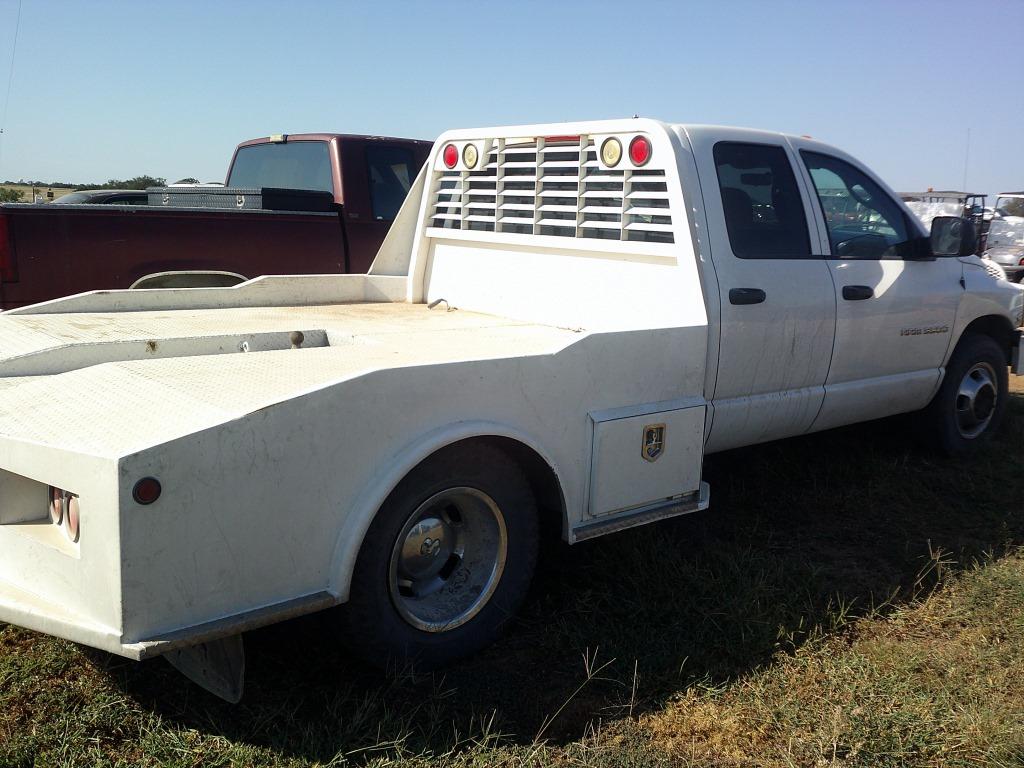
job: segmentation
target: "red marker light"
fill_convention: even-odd
[[[161,485],[157,479],[152,477],[147,477],[138,481],[135,485],[132,492],[133,498],[139,505],[148,505],[153,503],[159,498],[162,489]]]
[[[631,162],[636,166],[643,166],[650,160],[652,153],[652,148],[649,140],[644,136],[636,136],[631,141],[629,147],[629,154]]]
[[[454,144],[449,144],[444,147],[442,155],[443,155],[443,161],[446,167],[450,169],[454,168],[458,160],[458,151]]]

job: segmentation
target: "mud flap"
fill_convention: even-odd
[[[206,643],[178,650],[171,651],[165,654],[167,661],[190,680],[209,692],[230,703],[236,704],[242,699],[244,688],[245,658],[242,634],[237,634]]]

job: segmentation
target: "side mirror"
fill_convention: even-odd
[[[977,248],[977,234],[973,222],[968,219],[948,216],[934,217],[931,224],[930,241],[933,256],[964,256],[974,254]]]

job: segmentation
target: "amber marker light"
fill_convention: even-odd
[[[474,168],[478,162],[479,156],[478,150],[474,144],[468,143],[463,147],[462,158],[464,163],[467,168]]]
[[[601,145],[600,153],[602,163],[609,167],[615,167],[620,162],[622,155],[622,146],[619,140],[614,137],[608,137]]]

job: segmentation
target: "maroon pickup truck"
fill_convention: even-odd
[[[249,140],[236,147],[224,186],[149,189],[149,205],[96,205],[0,204],[0,311],[89,290],[137,287],[227,285],[264,274],[310,274],[366,271],[429,152],[430,142],[391,138],[333,134],[301,134]],[[259,208],[248,207],[247,201],[262,201]]]

